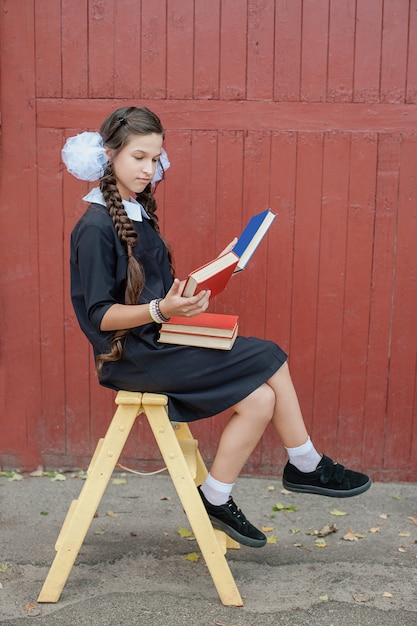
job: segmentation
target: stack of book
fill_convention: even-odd
[[[224,290],[233,274],[244,269],[276,217],[277,216],[268,209],[252,217],[239,238],[232,251],[228,252],[191,272],[188,276],[181,295],[185,297],[190,297],[202,290],[210,290],[212,298]],[[203,313],[192,318],[176,317],[171,317],[170,321],[162,324],[159,341],[165,343],[230,350],[234,343],[238,330],[238,316],[209,313]]]
[[[191,318],[177,317],[171,317],[170,321],[162,324],[160,332],[159,341],[165,343],[217,349],[230,350],[233,345],[238,333],[238,316],[212,313],[202,313]]]

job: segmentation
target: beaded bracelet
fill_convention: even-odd
[[[149,304],[149,313],[153,321],[158,324],[161,324],[165,322],[168,322],[170,318],[165,317],[161,312],[159,304],[162,299],[161,297],[160,299],[156,299],[151,301]]]

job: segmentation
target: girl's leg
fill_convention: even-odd
[[[268,384],[264,384],[233,407],[234,413],[223,430],[215,457],[210,472],[215,479],[224,483],[234,483],[246,461],[264,433],[274,414],[275,400],[275,392]]]
[[[308,439],[308,433],[304,421],[298,399],[290,374],[288,364],[284,363],[280,368],[266,383],[273,389],[276,401],[272,422],[283,445],[287,448],[294,448],[305,444]]]

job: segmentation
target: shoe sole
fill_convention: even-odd
[[[328,489],[328,488],[310,485],[299,485],[290,483],[283,479],[283,485],[287,490],[300,493],[313,494],[327,496],[329,497],[342,498],[352,497],[363,493],[369,489],[372,483],[371,479],[362,486],[348,490],[342,490]]]
[[[226,524],[214,517],[209,514],[209,518],[212,523],[213,527],[223,531],[231,538],[243,545],[256,548],[262,547],[266,544],[267,540],[266,538],[261,540],[254,539],[243,535]]]

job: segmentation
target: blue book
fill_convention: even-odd
[[[273,213],[268,209],[251,218],[238,240],[233,249],[233,251],[239,258],[235,271],[236,272],[244,269],[250,259],[262,240],[277,215]]]

